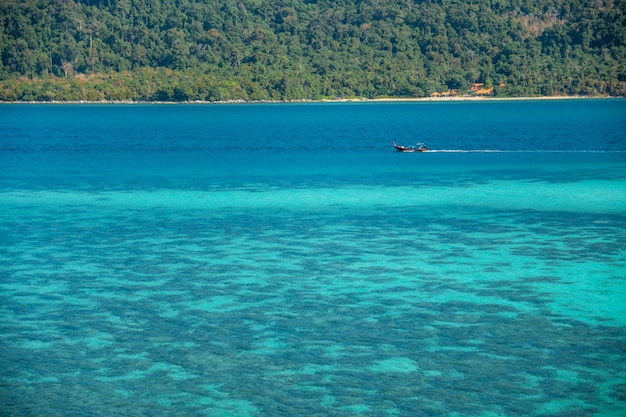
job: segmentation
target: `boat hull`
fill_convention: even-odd
[[[416,152],[425,152],[429,149],[424,145],[412,146],[406,146],[398,145],[394,142],[393,141],[393,145],[398,152],[405,152],[409,153]]]

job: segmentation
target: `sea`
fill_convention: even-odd
[[[524,416],[626,416],[626,100],[619,99],[552,100],[216,104],[0,104],[0,413],[3,417],[146,416],[337,416],[485,417]],[[403,145],[428,144],[428,153],[396,153],[393,142]]]

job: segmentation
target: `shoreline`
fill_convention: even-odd
[[[365,98],[329,99],[315,100],[304,99],[300,100],[263,100],[255,101],[237,100],[215,101],[183,101],[179,102],[169,101],[144,101],[122,100],[108,100],[92,101],[82,100],[60,101],[0,101],[0,105],[21,104],[36,104],[49,105],[57,104],[61,105],[66,104],[101,104],[105,105],[116,104],[135,104],[139,105],[143,104],[164,105],[186,105],[201,104],[205,105],[218,104],[264,104],[317,103],[361,103],[404,102],[460,102],[511,101],[577,100],[621,99],[625,97],[617,96],[549,96],[525,97],[460,96],[454,97],[415,97],[413,98],[389,97],[369,99]]]
[[[417,101],[436,102],[473,101],[516,101],[549,100],[577,100],[600,99],[620,98],[622,97],[599,96],[549,96],[527,97],[511,97],[475,96],[459,96],[455,97],[436,97],[414,98],[383,98],[373,99],[370,101]]]

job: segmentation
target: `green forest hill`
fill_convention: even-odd
[[[483,93],[499,96],[607,95],[626,96],[626,0],[0,0],[0,101],[76,101],[125,100],[140,101],[313,100],[342,98],[427,97],[435,93],[469,95],[472,85],[480,82]]]

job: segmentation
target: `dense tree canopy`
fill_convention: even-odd
[[[200,100],[275,100],[389,96],[404,97],[429,96],[432,92],[454,90],[465,93],[474,82],[494,87],[497,95],[522,96],[575,94],[590,95],[626,95],[626,0],[0,0],[0,100],[152,100],[175,101]]]

